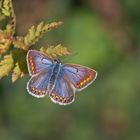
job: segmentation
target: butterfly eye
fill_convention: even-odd
[[[60,63],[60,60],[58,59],[54,59],[54,62],[59,63]]]

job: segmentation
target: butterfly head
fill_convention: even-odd
[[[62,64],[61,63],[60,59],[54,59],[54,62],[58,64]]]

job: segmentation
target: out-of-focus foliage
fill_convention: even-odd
[[[61,61],[81,64],[97,70],[98,76],[96,80],[92,85],[81,92],[76,93],[76,98],[74,103],[68,106],[63,107],[52,103],[49,98],[37,99],[31,96],[29,96],[26,90],[26,84],[30,77],[25,76],[13,84],[12,85],[8,77],[0,80],[0,139],[5,140],[39,140],[37,139],[46,140],[93,140],[140,140],[140,119],[140,77],[139,73],[140,69],[140,39],[139,0],[132,1],[128,0],[121,1],[113,0],[109,0],[109,5],[106,5],[108,1],[96,0],[91,4],[88,0],[77,1],[55,0],[36,0],[32,1],[26,0],[17,0],[19,1],[14,1],[15,7],[18,10],[17,15],[27,15],[21,17],[19,23],[25,19],[22,27],[27,26],[29,22],[34,21],[38,22],[37,16],[33,10],[44,8],[44,13],[39,14],[42,15],[47,14],[44,20],[49,21],[53,19],[59,19],[63,20],[65,24],[60,28],[49,33],[40,40],[39,46],[43,46],[45,41],[49,46],[53,43],[57,44],[59,41],[73,51],[73,54]],[[105,14],[105,7],[107,7],[107,11],[115,10],[116,7],[120,8],[115,11],[119,10],[119,17],[115,17],[116,13],[112,16],[112,12],[108,15]],[[18,27],[18,32],[23,32],[23,28]],[[15,60],[17,55],[14,55],[19,51],[14,51],[13,55]],[[27,5],[31,7],[32,10],[26,10]],[[27,55],[22,52],[18,56]],[[35,7],[35,3],[37,3],[39,7]],[[38,44],[34,47],[38,49]],[[22,6],[26,9],[23,11]],[[110,18],[113,23],[109,22]],[[37,13],[41,13],[39,9]],[[23,65],[19,65],[20,69]],[[33,20],[31,15],[35,18]],[[96,5],[96,3],[101,5]],[[19,71],[17,73],[18,76]]]

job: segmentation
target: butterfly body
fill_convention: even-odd
[[[87,67],[79,65],[73,64],[63,64],[58,60],[54,60],[43,54],[38,51],[33,50],[29,50],[27,54],[27,60],[28,70],[31,77],[27,85],[27,89],[29,93],[30,94],[35,97],[41,98],[47,95],[50,97],[52,101],[61,105],[65,105],[69,104],[73,102],[75,97],[75,90],[79,91],[83,89],[89,85],[96,79],[97,73],[96,71]]]
[[[59,62],[57,61],[52,62],[55,63],[53,65],[52,72],[50,73],[52,73],[49,80],[47,88],[49,90],[50,94],[51,92],[54,88],[59,75],[60,75],[61,67],[62,69],[62,64]]]

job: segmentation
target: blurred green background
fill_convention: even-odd
[[[37,99],[29,95],[26,90],[26,84],[30,76],[26,76],[22,79],[20,79],[13,84],[11,82],[11,77],[7,77],[1,80],[0,81],[0,139],[3,140],[140,140],[140,74],[140,9],[140,0],[55,0],[13,0],[16,16],[17,14],[17,34],[25,34],[30,26],[38,23],[42,20],[46,22],[58,21],[60,20],[64,22],[64,23],[61,27],[50,32],[36,45],[41,46],[45,44],[54,45],[61,43],[72,51],[73,55],[65,59],[64,62],[78,63],[92,68],[98,71],[98,76],[95,82],[90,86],[81,92],[76,94],[76,99],[74,103],[68,106],[60,106],[51,102],[49,98]]]

